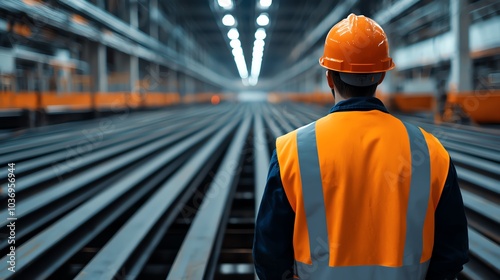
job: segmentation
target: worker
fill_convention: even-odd
[[[400,120],[389,113],[382,102],[374,96],[378,84],[383,81],[386,71],[393,69],[395,65],[389,55],[388,41],[382,28],[370,18],[351,14],[330,29],[319,64],[327,69],[326,77],[335,99],[335,105],[325,117],[278,138],[271,161],[266,186],[256,221],[253,254],[256,272],[260,279],[393,279],[454,279],[468,260],[468,238],[465,212],[454,166],[447,152],[435,137],[417,126]]]

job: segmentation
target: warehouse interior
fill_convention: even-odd
[[[335,102],[325,76],[325,69],[318,64],[329,28],[351,13],[368,16],[376,21],[386,32],[396,68],[388,72],[375,94],[392,113],[429,131],[441,141],[455,163],[469,223],[470,259],[458,279],[498,279],[500,275],[500,56],[500,0],[335,0],[1,0],[0,8],[0,162],[7,170],[8,164],[15,163],[16,197],[15,207],[9,206],[11,176],[2,170],[0,181],[0,237],[8,239],[12,234],[8,218],[13,208],[16,220],[16,272],[12,272],[10,243],[0,243],[0,279],[256,279],[252,257],[252,246],[255,220],[276,138],[326,115]]]

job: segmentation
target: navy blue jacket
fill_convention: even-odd
[[[266,186],[257,218],[254,240],[253,254],[255,267],[257,274],[261,280],[268,279],[293,279],[294,256],[293,249],[293,235],[295,215],[288,201],[281,181],[280,172],[276,151],[274,151],[271,160]],[[435,237],[432,255],[426,279],[453,279],[463,269],[463,265],[468,261],[468,241],[467,222],[454,164],[450,161],[448,175],[435,214]],[[368,98],[352,98],[339,102],[329,112],[378,110],[389,113],[382,102],[374,97]]]

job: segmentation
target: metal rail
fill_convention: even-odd
[[[78,169],[78,165],[92,166],[84,171],[55,184],[38,196],[26,198],[18,203],[19,218],[39,210],[56,198],[61,198],[82,188],[89,184],[98,180],[110,173],[117,171],[125,167],[128,163],[136,161],[146,157],[190,135],[209,123],[214,119],[208,118],[203,121],[199,122],[185,130],[175,131],[182,127],[178,124],[159,132],[160,135],[153,134],[145,137],[136,144],[132,143],[125,146],[118,146],[103,153],[92,153],[87,157],[83,157],[73,168]],[[18,191],[22,192],[24,190],[38,185],[48,179],[62,177],[67,170],[55,172],[51,167],[38,173],[27,176],[24,183],[19,185]],[[129,152],[112,159],[100,162],[104,158],[100,155],[110,156],[113,153],[119,153],[115,151],[123,148]],[[0,215],[6,215],[6,210],[0,211]],[[150,138],[157,140],[145,145],[150,140]],[[4,225],[6,221],[1,221],[0,225]],[[138,149],[130,149],[135,146]],[[21,177],[18,182],[24,180]]]
[[[120,230],[78,275],[77,279],[112,279],[115,275],[123,266],[129,255],[133,253],[140,243],[147,235],[147,234],[166,212],[170,209],[169,215],[177,216],[181,208],[172,209],[181,193],[185,198],[184,202],[194,190],[191,186],[190,191],[186,190],[193,174],[198,174],[205,167],[205,163],[210,161],[210,157],[214,154],[214,150],[218,149],[238,123],[239,119],[234,120],[216,134],[180,169],[164,184],[161,187],[150,200],[137,211]]]
[[[25,272],[33,275],[46,277],[53,273],[58,266],[78,251],[80,247],[74,246],[65,249],[57,260],[48,265],[31,267],[33,263],[51,250],[78,228],[90,223],[94,225],[94,229],[80,238],[80,246],[88,242],[113,221],[112,217],[115,217],[132,205],[133,201],[141,196],[137,195],[126,201],[120,201],[122,197],[135,188],[136,194],[148,188],[141,188],[137,189],[144,180],[158,172],[168,164],[173,162],[194,147],[218,130],[229,117],[224,118],[216,125],[210,126],[200,131],[191,137],[186,139],[184,134],[184,140],[156,155],[148,161],[147,165],[140,166],[135,172],[128,174],[65,216],[18,248],[18,256],[23,259],[23,265],[17,273]],[[104,210],[112,204],[119,205],[114,211],[101,219],[98,223],[94,221]],[[2,263],[0,274],[0,278],[6,278],[12,275]],[[157,145],[153,147],[149,146],[151,152],[157,153],[165,145]],[[46,202],[51,201],[46,192],[44,197],[37,197],[38,200]],[[74,236],[71,243],[76,243]],[[181,140],[179,136],[175,141]],[[56,191],[61,194],[61,189]],[[6,256],[4,262],[6,264]]]
[[[217,257],[222,235],[228,216],[228,207],[231,203],[231,199],[240,168],[243,147],[250,127],[251,119],[250,115],[246,114],[245,119],[235,136],[213,181],[188,232],[186,238],[181,247],[173,264],[167,279],[199,279],[212,278],[214,273],[214,269],[209,267],[211,262]]]
[[[268,147],[268,142],[266,138],[266,133],[265,133],[262,115],[262,111],[259,107],[255,109],[254,124],[254,140],[253,144],[254,154],[255,186],[255,213],[257,216],[257,209],[259,209],[264,190],[265,189],[268,167],[270,161],[270,157]]]

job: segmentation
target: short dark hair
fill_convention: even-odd
[[[331,70],[329,71],[333,79],[334,84],[337,89],[337,93],[341,95],[341,96],[345,98],[358,97],[369,97],[374,96],[377,88],[378,84],[363,87],[355,86],[348,84],[341,80],[339,72]]]

